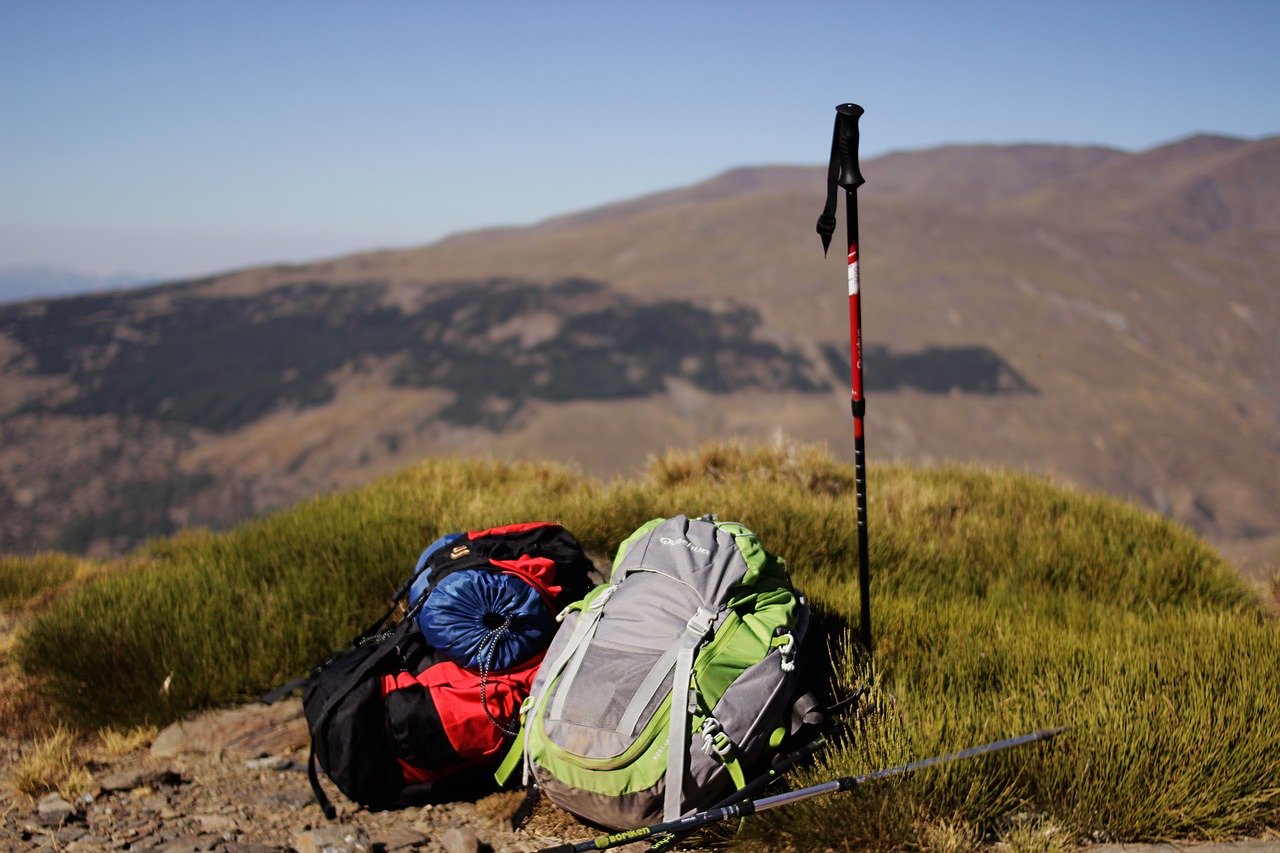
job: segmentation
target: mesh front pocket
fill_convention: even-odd
[[[587,652],[559,708],[553,693],[546,721],[547,732],[558,746],[584,758],[602,759],[615,757],[628,748],[656,711],[669,691],[671,667],[666,663],[662,652],[597,642]],[[633,729],[621,730],[624,719],[635,702],[644,704],[630,713],[641,718]],[[654,690],[650,674],[664,668],[661,683]]]

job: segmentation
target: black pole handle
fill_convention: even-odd
[[[826,204],[815,229],[821,238],[825,255],[829,247],[836,225],[837,188],[844,188],[848,193],[852,193],[865,182],[859,168],[858,159],[859,134],[858,119],[865,113],[861,106],[850,102],[836,106],[837,115],[834,127],[828,174]]]
[[[836,107],[837,116],[835,125],[833,145],[833,163],[838,160],[838,172],[836,184],[847,191],[853,191],[866,182],[859,169],[858,158],[859,135],[858,120],[865,113],[862,107],[853,103],[845,103]]]

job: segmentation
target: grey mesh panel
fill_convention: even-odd
[[[687,586],[661,574],[641,570],[630,575],[604,609],[591,643],[564,697],[564,707],[572,709],[569,721],[543,716],[545,735],[562,748],[588,758],[610,758],[626,750],[645,727],[670,690],[670,683],[644,698],[644,709],[634,727],[625,732],[617,732],[621,719],[657,662],[682,635],[689,619],[698,608],[699,596]],[[558,703],[565,685],[563,681],[552,686],[550,696]]]
[[[567,695],[567,701],[572,707],[572,721],[579,725],[613,729],[617,728],[639,682],[662,656],[660,651],[618,646],[604,641],[592,643],[586,652],[576,678]],[[624,689],[616,689],[618,684],[625,685]]]
[[[676,663],[677,649],[671,648],[659,657],[633,696],[622,716],[616,731],[620,734],[626,735],[633,734],[641,728],[643,723],[650,719],[657,704],[655,697],[662,694],[669,683]]]

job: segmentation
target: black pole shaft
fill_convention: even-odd
[[[737,802],[752,799],[801,763],[809,759],[828,744],[826,735],[820,735],[794,749],[763,773],[749,782],[742,789],[733,792],[711,807],[713,809],[725,807]],[[831,724],[834,716],[851,707],[857,708],[862,698],[868,691],[868,687],[864,686],[853,694],[848,696],[826,709],[824,727]],[[659,853],[690,833],[681,832],[664,836],[649,847],[646,853]]]
[[[1054,737],[1066,729],[1059,728],[1039,731],[897,766],[854,777],[842,777],[817,785],[756,800],[745,800],[732,805],[700,812],[674,820],[600,836],[577,843],[565,843],[542,849],[539,853],[586,853],[593,850],[604,850],[667,833],[686,833],[717,822],[739,818],[824,794],[846,791],[865,783],[913,772],[947,762],[970,758]]]
[[[810,757],[827,744],[824,738],[817,738],[788,755],[778,765],[755,779],[740,790],[735,792],[714,805],[711,810],[724,808],[739,802],[748,801],[787,773],[802,761]],[[687,829],[667,835],[651,845],[646,853],[657,853],[667,849],[684,837],[692,833],[694,829]]]

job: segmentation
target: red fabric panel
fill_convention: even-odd
[[[440,778],[442,774],[413,766],[401,759],[397,758],[397,762],[400,766],[402,775],[406,784],[409,785],[433,782]]]
[[[386,674],[381,677],[381,695],[384,697],[389,693],[397,689],[405,688],[418,683],[418,679],[412,674],[406,671],[402,671],[394,674]]]
[[[528,522],[497,527],[479,531],[471,531],[467,533],[467,539],[472,540],[488,536],[504,536],[522,533],[536,528],[556,526],[548,522]]]
[[[408,672],[383,675],[381,688],[383,694],[418,683],[428,689],[446,737],[459,756],[478,761],[495,757],[506,748],[507,738],[486,715],[480,701],[480,674],[444,660],[431,666],[416,676]],[[513,720],[521,704],[529,694],[540,663],[544,655],[538,655],[524,663],[508,670],[490,673],[486,687],[486,703],[494,718],[504,723]],[[401,763],[406,773],[406,781],[412,781],[408,773],[429,773]]]
[[[438,683],[432,686],[432,695],[446,735],[459,755],[481,759],[495,757],[505,749],[507,740],[485,713],[480,703],[480,676],[449,662],[443,662],[430,669],[441,670],[440,677],[451,671],[454,677],[437,679]],[[490,673],[486,691],[487,706],[494,717],[504,723],[514,718],[523,700],[528,696],[542,656],[502,673]]]
[[[504,560],[490,559],[491,564],[502,569],[504,573],[514,575],[534,587],[540,594],[548,608],[553,614],[558,611],[555,600],[563,591],[563,587],[556,583],[556,564],[551,558],[522,555],[517,560]]]

